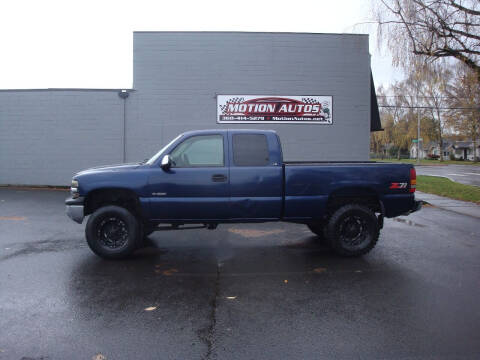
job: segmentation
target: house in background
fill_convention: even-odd
[[[410,158],[417,158],[417,150],[419,151],[420,159],[424,159],[427,158],[428,150],[428,145],[424,145],[423,142],[420,142],[417,147],[417,143],[412,143],[410,147]]]
[[[444,159],[449,159],[452,154],[456,160],[474,160],[473,143],[472,141],[456,141],[444,140],[442,146],[442,150],[440,150],[439,142],[430,142],[426,144],[420,143],[419,159],[439,158],[442,152]],[[410,157],[417,159],[417,143],[412,143],[410,147]],[[480,157],[480,144],[477,144],[476,148],[477,148],[476,156]]]
[[[456,159],[460,159],[461,158],[465,160],[474,160],[474,156],[473,143],[472,141],[457,141],[452,144],[452,145],[449,152],[453,153]],[[480,143],[479,145],[477,141],[476,148],[476,153],[477,159],[480,155]]]
[[[440,147],[438,142],[430,142],[426,143],[420,142],[419,149],[420,159],[438,159],[443,151],[443,158],[448,158],[450,154],[449,147],[453,144],[447,140],[444,140],[442,147],[442,151],[440,151]],[[410,147],[410,158],[417,158],[417,143],[412,143]]]

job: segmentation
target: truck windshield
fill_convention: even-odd
[[[184,135],[182,134],[181,134],[175,138],[166,145],[154,155],[147,161],[146,160],[146,164],[151,165],[156,162],[156,160],[160,158],[165,150],[172,144]]]

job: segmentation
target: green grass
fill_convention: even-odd
[[[480,162],[475,163],[471,161],[461,161],[443,160],[445,161],[441,162],[438,160],[433,160],[421,159],[420,161],[420,165],[433,165],[431,166],[440,165],[447,165],[451,164],[458,165],[471,165],[480,166]],[[372,158],[374,159],[370,159],[371,161],[386,162],[393,162],[406,163],[415,165],[417,163],[416,159],[403,159],[399,160],[395,159],[378,159]]]
[[[446,178],[433,176],[417,175],[417,189],[420,191],[459,200],[474,202],[480,205],[480,187],[458,183]]]

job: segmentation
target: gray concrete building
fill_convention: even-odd
[[[72,175],[79,170],[96,165],[144,160],[177,134],[188,130],[214,128],[251,128],[274,129],[280,134],[286,160],[368,160],[370,131],[381,128],[371,78],[368,35],[333,34],[212,32],[134,32],[133,89],[76,89],[0,90],[0,184],[68,185]],[[227,108],[236,109],[234,116],[221,117],[228,113]],[[220,123],[223,118],[236,118],[232,123]],[[275,107],[275,113],[261,113],[262,109],[269,111]],[[293,109],[289,114],[281,113],[282,109]],[[240,112],[239,108],[253,111]]]

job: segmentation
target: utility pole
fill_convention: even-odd
[[[420,163],[420,111],[421,110],[417,109],[417,165],[421,164]]]
[[[420,163],[420,117],[419,98],[419,91],[418,84],[417,82],[416,92],[416,96],[417,114],[417,158],[416,162],[418,166]]]

